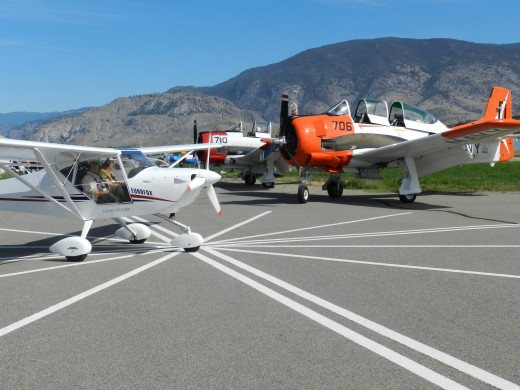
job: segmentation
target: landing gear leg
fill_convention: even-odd
[[[303,203],[302,204],[306,203],[309,199],[309,192],[308,188],[305,183],[308,181],[308,178],[310,174],[310,169],[308,168],[299,168],[301,169],[300,174],[300,184],[298,188],[297,198],[298,198],[299,203]]]
[[[418,179],[418,175],[414,158],[405,158],[403,172],[404,176],[400,185],[399,192],[399,198],[401,202],[406,203],[413,203],[416,199],[416,195],[422,192]]]

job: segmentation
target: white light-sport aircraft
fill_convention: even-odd
[[[191,203],[201,194],[203,188],[207,189],[210,201],[220,216],[221,210],[213,184],[220,180],[220,175],[212,171],[192,168],[159,168],[146,155],[212,148],[220,146],[204,144],[164,146],[135,149],[121,149],[79,146],[0,138],[0,167],[12,174],[12,178],[0,180],[0,210],[12,211],[75,218],[83,222],[82,235],[64,238],[52,245],[50,251],[63,256],[72,261],[83,261],[93,248],[86,238],[94,219],[111,218],[122,226],[114,234],[133,243],[142,243],[151,235],[150,229],[146,225],[138,223],[126,224],[124,217],[155,214],[171,222],[184,232],[172,240],[171,245],[190,251],[196,251],[203,241],[202,237],[183,224],[174,220],[175,212]],[[91,193],[83,180],[92,161],[102,162],[108,159],[114,162],[112,172],[118,185],[117,194],[112,194],[105,183],[92,184]],[[38,162],[43,169],[24,175],[11,171],[3,160],[32,161]],[[95,200],[93,193],[96,186],[99,198]]]

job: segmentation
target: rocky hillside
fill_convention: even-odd
[[[289,92],[290,98],[298,101],[300,113],[319,113],[342,99],[347,99],[353,106],[361,98],[370,97],[393,101],[400,100],[429,110],[446,124],[452,124],[480,118],[491,88],[496,85],[507,87],[520,99],[520,44],[499,45],[479,44],[447,39],[433,39],[423,40],[392,38],[377,39],[349,41],[308,50],[279,63],[245,71],[238,76],[216,86],[198,89],[201,93],[224,97],[238,106],[256,111],[270,120],[275,120],[279,114],[280,93],[284,90]],[[172,90],[186,90],[181,87]],[[514,113],[520,112],[517,108]]]
[[[196,118],[201,129],[223,129],[239,121],[245,122],[246,129],[255,119],[278,121],[280,96],[283,91],[288,91],[291,99],[298,101],[300,114],[321,112],[341,99],[347,99],[354,110],[358,99],[365,97],[385,99],[390,102],[398,100],[417,105],[430,111],[447,125],[477,119],[481,116],[492,86],[499,85],[512,89],[514,98],[520,99],[520,43],[504,45],[479,44],[447,39],[431,39],[425,40],[390,38],[381,39],[349,41],[307,50],[279,63],[247,70],[226,82],[210,87],[176,87],[163,94],[145,95],[118,99],[105,106],[90,110],[80,115],[67,116],[44,124],[28,125],[23,129],[24,137],[28,139],[102,146],[145,145],[192,142],[192,122]],[[520,105],[515,103],[513,113],[518,114]]]
[[[43,125],[36,123],[28,123],[23,127],[24,138],[41,141],[96,146],[141,146],[189,143],[193,141],[192,131],[194,118],[201,129],[225,129],[240,121],[252,125],[253,121],[261,119],[259,115],[249,110],[241,110],[227,100],[217,97],[181,92],[171,93],[155,94],[126,98],[120,98],[102,107],[92,109],[80,115],[65,116],[51,121]]]

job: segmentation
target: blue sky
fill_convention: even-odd
[[[210,86],[228,80],[246,69],[276,63],[307,49],[354,39],[367,39],[391,36],[409,38],[451,38],[480,43],[520,43],[520,29],[518,25],[520,2],[513,0],[496,2],[472,0],[406,0],[402,1],[368,0],[201,0],[0,0],[0,113],[19,111],[61,111],[88,106],[101,106],[119,97],[159,92],[181,85]]]

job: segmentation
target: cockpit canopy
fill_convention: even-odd
[[[364,123],[407,128],[432,133],[437,133],[447,130],[446,126],[430,113],[412,105],[400,102],[394,102],[389,109],[386,101],[366,98],[359,101],[353,118],[355,123]],[[326,112],[345,106],[345,100]]]
[[[354,118],[355,123],[370,123],[384,125],[389,125],[388,116],[388,106],[386,102],[381,100],[371,99],[363,99],[359,101]]]
[[[330,108],[325,112],[326,114],[335,116],[350,115],[350,108],[349,104],[346,100],[342,100],[342,101]]]

